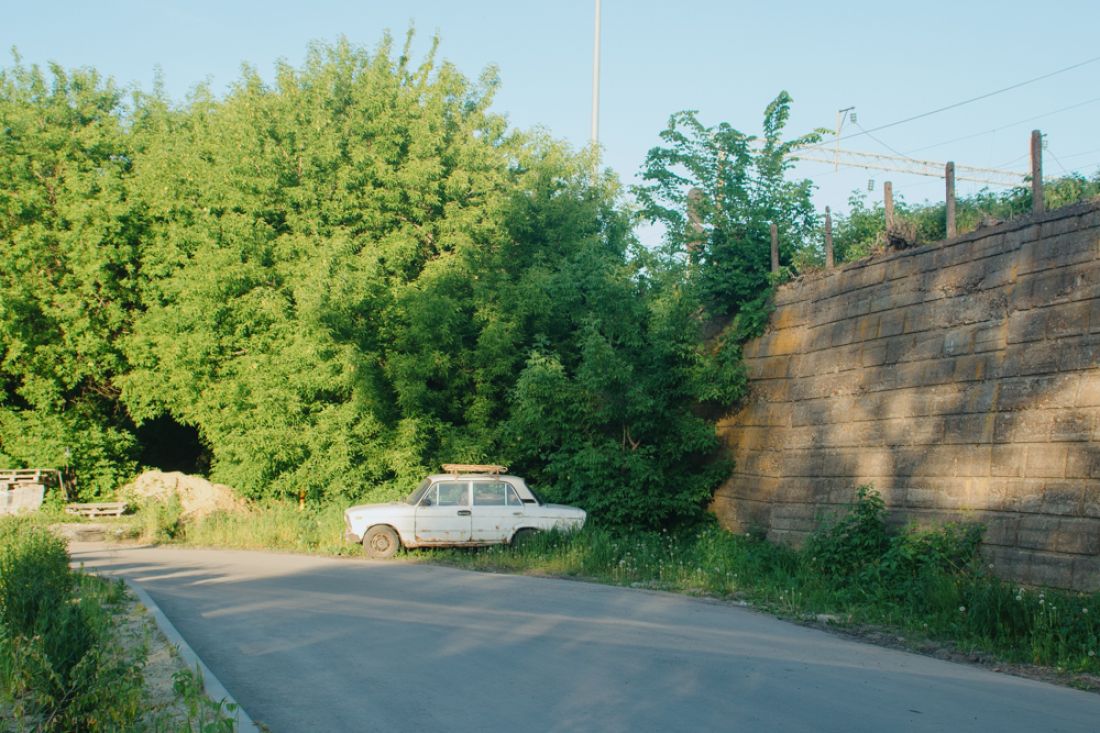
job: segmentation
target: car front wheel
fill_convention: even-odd
[[[531,528],[521,528],[514,533],[510,545],[516,548],[521,548],[530,544],[533,539],[537,536],[538,530]]]
[[[377,525],[368,530],[363,540],[364,551],[371,559],[387,559],[392,557],[400,547],[399,537],[393,528],[383,525]]]

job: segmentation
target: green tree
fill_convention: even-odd
[[[455,360],[472,337],[469,283],[460,265],[468,250],[491,246],[502,230],[498,212],[508,180],[509,143],[503,119],[486,111],[497,81],[491,71],[473,85],[448,64],[436,65],[433,52],[421,66],[410,66],[407,47],[396,59],[388,38],[373,54],[345,43],[313,47],[301,71],[282,64],[271,87],[250,70],[220,103],[201,90],[184,110],[149,117],[150,143],[138,185],[155,226],[142,266],[153,273],[127,349],[134,369],[123,381],[125,402],[139,421],[165,413],[198,429],[213,452],[213,475],[249,494],[360,494],[361,486],[411,482],[439,452],[441,424],[455,421],[468,392],[468,368]]]
[[[78,466],[78,486],[87,497],[108,491],[133,468],[134,442],[126,412],[120,409],[114,377],[126,368],[116,338],[127,330],[138,296],[137,246],[144,229],[144,217],[128,196],[128,180],[132,173],[133,154],[123,122],[126,112],[121,92],[90,70],[66,71],[54,65],[47,74],[37,67],[24,67],[17,58],[11,68],[0,71],[0,267],[0,463],[17,466]]]
[[[711,313],[736,314],[745,303],[757,302],[768,287],[770,266],[770,224],[774,222],[779,231],[781,263],[789,266],[804,258],[817,221],[811,199],[812,185],[809,180],[788,180],[786,173],[793,164],[789,154],[795,147],[819,141],[821,130],[784,142],[781,135],[790,115],[791,97],[783,91],[765,109],[762,138],[744,134],[724,122],[714,127],[704,127],[693,110],[674,114],[660,136],[665,145],[650,150],[641,171],[644,183],[634,188],[642,219],[665,227],[663,255],[668,266],[686,260],[694,269],[692,279]]]

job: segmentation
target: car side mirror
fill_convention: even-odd
[[[431,500],[427,498],[424,498],[421,503],[422,506],[431,506],[432,504]]]

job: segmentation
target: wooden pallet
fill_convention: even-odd
[[[66,513],[87,517],[101,517],[110,516],[117,517],[122,515],[127,510],[127,504],[124,502],[103,502],[101,503],[75,503],[66,505],[65,509]]]
[[[15,487],[19,485],[32,484],[44,486],[61,486],[61,473],[56,469],[32,468],[34,469],[0,469],[0,487],[5,486]]]

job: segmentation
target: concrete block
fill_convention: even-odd
[[[956,411],[970,413],[986,413],[996,410],[999,397],[999,387],[1002,380],[992,381],[974,382],[962,385],[955,385],[959,392]]]
[[[1057,345],[1057,352],[1059,356],[1058,364],[1061,371],[1068,372],[1091,370],[1095,369],[1100,362],[1100,337],[1094,334],[1084,336],[1060,339]]]
[[[1100,479],[1100,446],[1088,444],[1067,445],[1066,479]]]
[[[1014,312],[1008,320],[1007,344],[1013,344],[1040,341],[1046,338],[1047,328],[1047,320],[1050,312],[1046,307]]]
[[[771,332],[766,353],[761,355],[774,356],[792,355],[800,352],[803,347],[803,340],[804,332],[800,329],[786,329],[782,331]]]
[[[1006,251],[1005,238],[1004,233],[998,233],[985,236],[975,240],[971,244],[971,250],[977,257],[990,258],[996,257],[1003,259]]]
[[[771,379],[784,378],[788,376],[791,359],[785,355],[775,357],[764,357],[746,361],[746,371],[749,379]]]
[[[1046,338],[1056,338],[1088,334],[1091,305],[1091,301],[1076,301],[1068,303],[1052,306],[1049,310],[1046,320]]]
[[[1017,535],[1020,519],[1018,515],[997,513],[992,513],[981,518],[986,529],[983,538],[984,543],[996,545],[1016,545]]]
[[[1067,459],[1067,450],[1065,446],[1054,444],[1039,446],[1029,445],[1026,453],[1025,476],[1029,478],[1064,478]]]
[[[789,451],[785,454],[783,468],[784,486],[789,486],[791,477],[805,477],[811,479],[818,478],[822,473],[824,452],[817,449],[809,449],[805,450],[795,450]]]
[[[958,356],[970,353],[972,349],[976,328],[972,327],[965,327],[952,330],[943,335],[943,354],[949,356]]]
[[[1100,298],[1089,299],[1090,308],[1089,321],[1090,329],[1090,333],[1095,333],[1100,332]]]
[[[918,334],[912,347],[906,355],[906,360],[915,361],[932,359],[936,359],[945,354],[945,335],[941,333],[924,333]]]
[[[1080,408],[1100,407],[1100,370],[1091,370],[1080,375],[1075,381],[1077,389],[1074,401],[1074,405]]]
[[[1003,350],[1007,344],[1007,335],[1008,329],[1007,320],[998,322],[993,325],[981,326],[976,329],[973,348],[976,353],[990,352]]]
[[[909,256],[900,256],[887,263],[885,277],[886,280],[895,280],[908,278],[919,271],[916,258]]]
[[[29,483],[12,489],[0,489],[0,515],[11,515],[37,511],[43,503],[45,490],[43,485]]]
[[[852,456],[835,448],[831,449],[823,449],[821,453],[822,459],[821,475],[828,477],[842,477],[848,478],[856,476],[856,470],[855,463]]]
[[[1019,284],[1012,297],[1012,307],[1019,309],[1042,307],[1058,303],[1092,299],[1100,295],[1100,271],[1091,262],[1070,267],[1060,267],[1020,277]]]
[[[1001,410],[1060,409],[1073,407],[1076,399],[1076,381],[1072,376],[1062,375],[1049,375],[1045,376],[1019,377],[1001,379],[997,402],[997,407]]]
[[[998,496],[1001,501],[1001,509],[1014,512],[1031,514],[1040,512],[1042,504],[1042,498],[1045,485],[1045,481],[1041,479],[1022,479],[1005,479],[998,485],[991,484],[991,496]]]
[[[991,446],[985,445],[962,445],[956,455],[955,472],[956,477],[990,477],[991,461]]]
[[[855,326],[852,320],[846,319],[829,324],[827,327],[829,334],[829,344],[833,347],[841,346],[852,343],[855,338]]]
[[[1081,220],[1076,216],[1069,216],[1045,222],[1040,225],[1040,237],[1045,239],[1064,235],[1068,233],[1077,231]]]
[[[1063,518],[1059,522],[1056,534],[1056,548],[1058,552],[1069,554],[1094,555],[1100,553],[1100,520],[1094,519],[1070,518]]]
[[[1038,224],[1021,226],[1005,233],[1005,247],[1011,249],[1019,249],[1028,242],[1034,241],[1038,239],[1040,235],[1040,229]]]
[[[991,452],[991,475],[995,477],[1022,477],[1023,473],[1027,447],[1020,445],[994,445]]]
[[[965,401],[970,393],[966,384],[957,384],[951,381],[942,384],[933,386],[923,387],[917,390],[918,395],[929,405],[929,409],[924,414],[935,416],[975,412],[966,408]]]
[[[1002,375],[1006,377],[1052,374],[1059,371],[1061,358],[1059,350],[1046,347],[1037,343],[1023,343],[1021,344],[1009,344],[1004,353],[1004,360],[1002,368]]]
[[[995,443],[1043,443],[1048,442],[1053,424],[1053,416],[1050,411],[1040,410],[1029,410],[1018,412],[1001,412],[996,415],[994,426],[994,434],[993,439]]]
[[[961,383],[997,378],[999,374],[1000,359],[990,354],[978,354],[974,355],[964,355],[955,359],[954,381]]]
[[[1065,516],[1077,516],[1081,515],[1084,487],[1082,483],[1070,481],[1047,481],[1044,486],[1042,508],[1043,514]]]
[[[931,305],[912,306],[904,310],[904,333],[915,333],[928,331],[932,329],[935,324],[932,306]]]
[[[1051,441],[1059,442],[1095,441],[1097,437],[1097,425],[1098,411],[1094,409],[1079,409],[1073,410],[1057,411],[1054,415],[1051,433]]]
[[[1055,552],[1057,545],[1057,537],[1056,533],[1059,522],[1057,518],[1039,514],[1021,515],[1017,531],[1017,545],[1022,548]]]
[[[995,412],[985,414],[962,414],[948,415],[943,418],[943,442],[949,444],[989,444],[993,440],[995,421]],[[984,474],[965,474],[969,475],[986,475]]]
[[[955,477],[956,466],[960,452],[956,446],[932,446],[925,450],[922,455],[915,463],[911,475],[922,477]]]
[[[1100,591],[1100,556],[1093,556],[1089,557],[1074,557],[1072,564],[1072,588],[1085,593],[1095,593]],[[1093,609],[1089,608],[1092,614]]]

